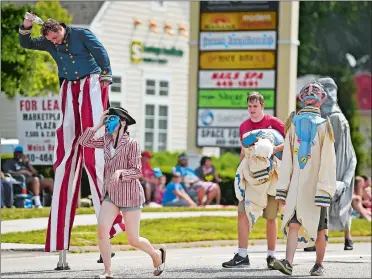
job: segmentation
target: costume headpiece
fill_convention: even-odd
[[[327,96],[323,87],[321,84],[315,81],[311,81],[302,88],[299,95],[299,98],[301,102],[302,106],[305,106],[305,100],[309,100],[309,99],[313,100],[313,104],[319,103],[321,104],[326,100]]]

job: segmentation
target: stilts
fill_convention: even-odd
[[[59,251],[59,261],[55,270],[70,270],[70,268],[67,262],[67,250],[64,249]]]

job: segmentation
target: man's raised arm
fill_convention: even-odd
[[[36,38],[31,38],[32,28],[32,21],[25,18],[23,23],[19,27],[19,39],[20,45],[24,48],[36,50],[45,50],[45,46],[46,40],[45,38],[41,36]]]

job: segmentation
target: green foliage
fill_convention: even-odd
[[[338,95],[338,103],[342,111],[349,122],[351,138],[358,162],[357,164],[355,173],[360,174],[363,167],[365,166],[367,158],[367,154],[363,148],[364,139],[359,129],[360,125],[360,118],[358,114],[357,108],[356,93],[356,88],[353,77],[351,73],[349,68],[345,67],[343,68],[339,67],[335,67],[330,69],[329,75],[333,77],[335,81],[339,88]]]
[[[59,81],[57,73],[57,67],[52,57],[47,52],[27,50],[23,48],[19,45],[18,32],[19,25],[22,24],[24,15],[26,11],[32,11],[45,21],[48,18],[53,18],[61,22],[70,23],[72,19],[66,10],[62,8],[59,2],[38,2],[32,7],[29,5],[15,5],[11,3],[1,5],[2,20],[1,21],[1,63],[2,67],[1,78],[1,89],[10,99],[18,93],[22,95],[30,96],[43,95],[51,93],[58,93],[59,87]],[[33,27],[32,37],[40,36],[40,26],[34,24]]]
[[[356,173],[367,164],[367,155],[362,149],[362,145],[364,140],[359,128],[360,117],[359,116],[356,103],[356,88],[353,78],[354,74],[351,70],[345,57],[346,53],[357,55],[357,59],[366,54],[370,54],[370,50],[364,40],[365,36],[363,32],[370,34],[371,24],[365,25],[364,22],[370,22],[370,18],[371,2],[361,2],[324,2],[300,1],[299,31],[299,39],[301,43],[299,48],[298,71],[298,76],[313,74],[332,77],[338,85],[338,98],[340,107],[345,116],[349,120],[352,141],[357,157],[358,163]],[[362,34],[359,29],[363,30]]]

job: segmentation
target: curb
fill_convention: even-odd
[[[230,246],[237,246],[237,240],[220,240],[218,241],[207,241],[193,242],[171,243],[166,244],[168,249],[193,248],[219,247]],[[32,244],[22,244],[2,243],[1,251],[26,252],[45,252],[44,245],[36,244],[33,247]],[[69,252],[75,253],[99,252],[98,246],[71,246]],[[112,245],[112,251],[133,251],[137,249],[135,249],[129,245]],[[361,237],[353,237],[353,243],[362,242],[372,242],[371,236],[363,236]],[[259,245],[266,245],[267,242],[266,239],[258,239],[254,240],[250,240],[249,243],[250,246]],[[341,237],[337,237],[329,239],[329,243],[343,243],[345,238]],[[283,239],[278,239],[276,243],[279,244],[286,244],[286,241]],[[161,244],[154,244],[154,247],[156,248]],[[22,245],[29,245],[29,247],[25,247]]]

